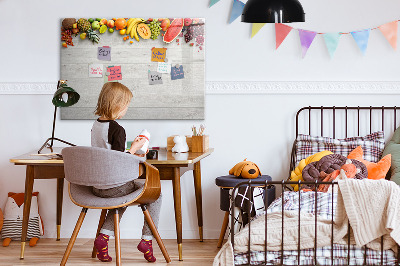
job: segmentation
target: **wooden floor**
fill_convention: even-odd
[[[69,239],[63,239],[59,242],[54,239],[40,239],[36,247],[26,247],[24,260],[19,260],[20,248],[20,242],[12,241],[9,247],[4,247],[0,246],[0,265],[4,266],[13,265],[59,265],[68,243]],[[153,247],[157,261],[153,264],[161,265],[189,265],[212,265],[213,259],[219,250],[216,248],[217,244],[217,240],[204,240],[204,242],[199,242],[199,240],[183,240],[183,261],[178,261],[178,252],[176,240],[163,240],[172,261],[170,264],[166,263],[156,242],[154,240]],[[91,258],[91,254],[93,243],[93,239],[77,239],[70,255],[67,265],[115,265],[114,259],[114,246],[113,239],[110,240],[109,253],[113,258],[113,262],[109,263],[100,262],[97,258]],[[136,249],[136,247],[140,240],[127,240],[121,239],[122,255],[122,265],[151,265],[143,258],[143,254]]]

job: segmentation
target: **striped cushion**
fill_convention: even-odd
[[[383,131],[379,131],[370,134],[363,137],[354,137],[342,139],[335,139],[327,137],[314,136],[299,134],[296,140],[296,155],[295,160],[296,166],[303,159],[316,153],[324,150],[328,150],[334,153],[343,155],[347,157],[350,152],[358,146],[361,146],[364,152],[364,159],[371,162],[378,162],[380,159],[385,145],[384,140],[384,135]]]
[[[17,218],[19,219],[11,220],[4,220],[3,227],[1,233],[3,239],[6,238],[10,238],[13,240],[21,240],[22,224],[22,218]],[[29,219],[28,226],[27,239],[30,239],[34,237],[40,238],[40,237],[39,217],[33,217]]]

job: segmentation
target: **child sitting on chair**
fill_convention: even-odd
[[[95,114],[100,116],[93,124],[91,132],[91,146],[98,147],[125,152],[125,148],[126,136],[124,128],[118,124],[115,120],[123,117],[126,113],[130,102],[133,96],[131,91],[127,87],[120,83],[114,82],[109,82],[104,84],[99,96]],[[108,210],[106,218],[99,235],[94,242],[95,247],[97,250],[97,256],[99,260],[107,262],[113,260],[108,254],[108,241],[110,236],[114,236],[114,222],[113,216],[116,210]],[[135,181],[137,177],[132,177],[132,181],[116,187],[93,187],[93,194],[97,196],[105,198],[120,197],[131,193],[134,191],[142,188],[145,184]],[[152,242],[152,233],[148,224],[145,220],[142,232],[142,239],[137,247],[139,251],[144,252],[144,258],[150,262],[155,262],[156,258],[153,255]],[[160,193],[160,197],[154,202],[146,205],[156,226],[158,226],[159,217],[162,198]],[[145,153],[141,155],[135,154],[146,142],[146,138],[136,138],[133,142],[128,152],[134,155],[144,157]],[[117,209],[121,218],[127,207],[125,207]]]

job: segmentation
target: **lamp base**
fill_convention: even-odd
[[[38,154],[40,154],[43,149],[46,148],[50,148],[51,152],[53,152],[53,147],[52,149],[53,143],[53,141],[56,140],[63,143],[67,144],[71,146],[76,146],[76,145],[60,139],[58,138],[50,137],[52,138],[48,138],[38,151]],[[48,143],[51,141],[51,144]]]

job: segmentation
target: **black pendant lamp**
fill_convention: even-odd
[[[242,14],[241,21],[249,23],[282,23],[301,22],[305,22],[305,14],[303,8],[301,4],[298,0],[248,0],[244,7]]]

